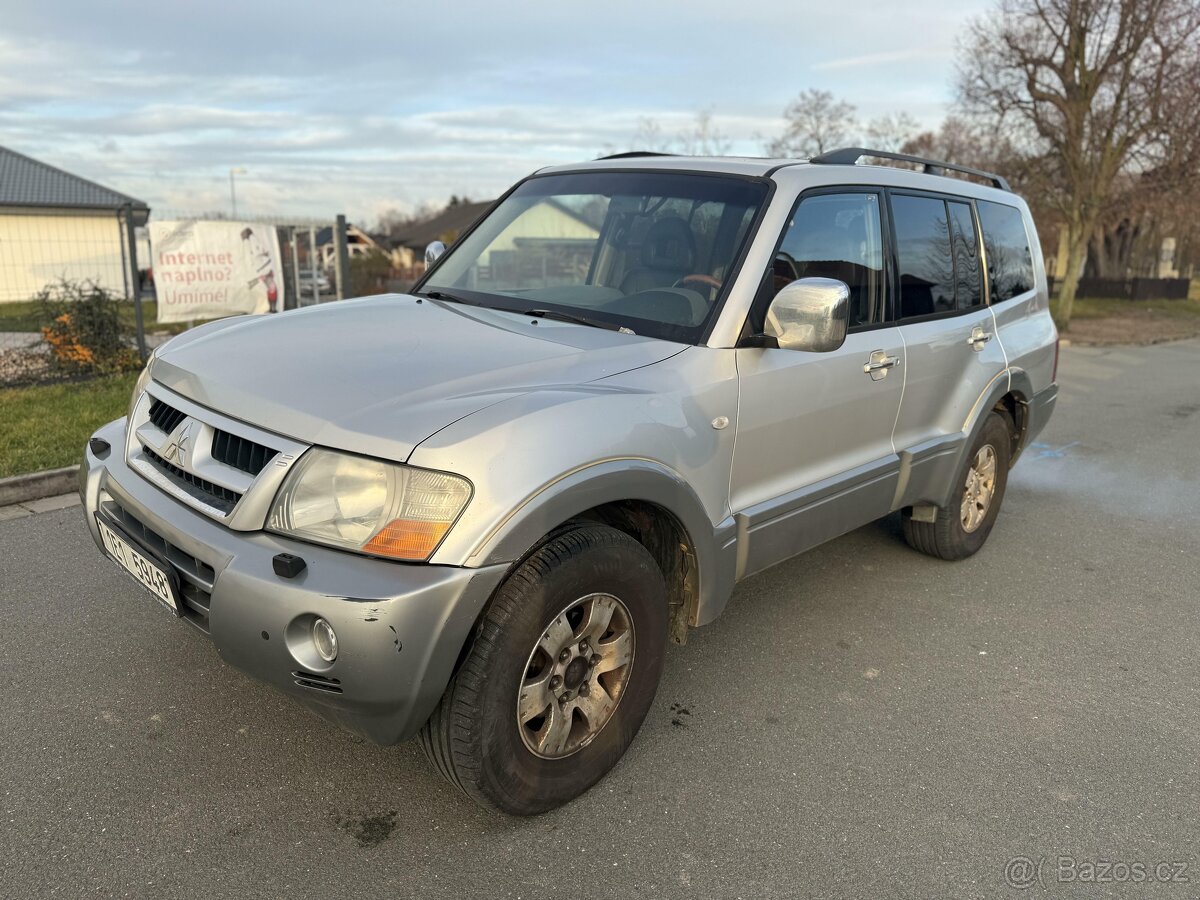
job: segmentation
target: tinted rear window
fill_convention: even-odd
[[[953,261],[945,201],[936,198],[892,195],[891,206],[896,236],[900,281],[900,318],[904,319],[954,310],[956,306]]]
[[[977,205],[985,248],[991,303],[999,303],[1035,288],[1032,256],[1021,212],[1016,208],[993,202],[979,201]]]

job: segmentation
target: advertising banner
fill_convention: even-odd
[[[152,251],[153,275],[157,300],[157,321],[161,323],[181,322],[240,314],[275,312],[283,309],[284,281],[277,230],[274,226],[253,223],[220,221],[151,221],[148,225]]]

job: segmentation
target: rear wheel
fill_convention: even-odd
[[[990,412],[970,449],[956,480],[956,489],[947,507],[938,509],[935,522],[925,522],[913,520],[911,507],[903,512],[903,528],[906,542],[918,551],[947,560],[957,560],[973,555],[985,543],[998,515],[1006,487],[1012,443],[1009,421],[1002,413]]]
[[[502,585],[484,615],[467,656],[420,736],[424,750],[441,773],[476,801],[518,816],[541,813],[573,799],[602,778],[622,756],[649,710],[660,677],[668,627],[666,584],[656,563],[643,546],[621,532],[605,526],[587,525],[554,537],[532,554]]]

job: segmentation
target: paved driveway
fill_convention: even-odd
[[[437,778],[415,745],[379,749],[343,734],[221,663],[206,641],[162,613],[96,552],[76,508],[0,521],[0,794],[0,893],[6,896],[263,897],[750,897],[950,898],[1022,896],[1004,883],[1006,861],[1021,856],[1040,863],[1047,897],[1104,897],[1127,893],[1113,878],[1188,877],[1153,891],[1155,897],[1195,898],[1199,892],[1200,648],[1200,342],[1146,348],[1063,351],[1060,410],[1041,442],[1016,468],[998,527],[982,554],[961,564],[940,563],[905,549],[892,519],[869,526],[742,584],[724,618],[671,651],[656,705],[628,757],[603,783],[570,807],[534,820],[510,820],[477,809]],[[1151,867],[1087,869],[1098,860]]]

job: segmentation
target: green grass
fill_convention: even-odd
[[[1105,318],[1115,315],[1134,313],[1139,311],[1150,310],[1173,317],[1189,317],[1200,316],[1200,303],[1195,300],[1143,300],[1134,301],[1117,298],[1077,298],[1074,302],[1072,312],[1072,320]],[[1052,313],[1057,311],[1057,301],[1052,299],[1051,306]]]
[[[37,332],[43,323],[40,315],[38,305],[35,301],[0,302],[0,332]],[[191,325],[201,324],[201,320],[191,323],[181,323],[161,324],[157,323],[157,302],[152,300],[142,300],[144,324],[147,332],[163,331],[173,334],[181,333]],[[122,300],[119,313],[121,322],[129,334],[135,334],[136,315],[134,303]]]
[[[85,443],[97,427],[126,413],[137,372],[72,383],[0,389],[0,477],[62,467],[79,462]]]
[[[37,331],[39,323],[37,304],[31,301],[19,301],[0,303],[0,332],[30,332]]]

